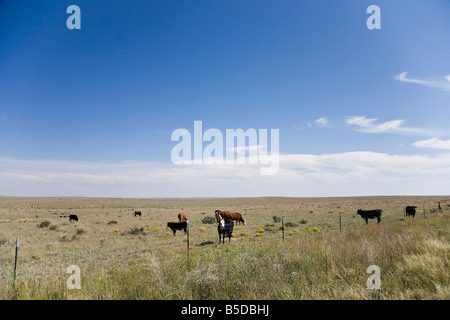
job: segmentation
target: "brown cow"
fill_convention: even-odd
[[[219,215],[225,220],[229,219],[234,220],[240,224],[241,222],[245,225],[247,224],[240,213],[227,211],[216,210],[215,212],[215,216],[218,222],[220,221],[220,219]]]
[[[241,214],[240,213],[236,213],[237,218],[236,223],[237,221],[240,225],[241,221],[245,226],[246,224],[246,223]]]
[[[185,214],[183,213],[179,213],[178,216],[179,222],[185,221],[189,221],[188,220]]]
[[[142,212],[140,211],[136,211],[135,209],[134,214],[135,218],[137,216],[142,216]]]

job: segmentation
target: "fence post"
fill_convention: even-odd
[[[282,216],[282,238],[284,243],[285,236],[284,235],[285,232],[284,231],[284,216]]]
[[[19,241],[19,237],[17,237],[16,240],[15,258],[14,273],[14,282],[16,279],[16,273],[17,265],[18,251]]]
[[[187,226],[187,263],[188,271],[190,267],[189,258],[189,223],[188,221],[186,222]]]
[[[405,207],[401,207],[403,208],[403,214],[405,220],[406,218],[406,211]]]
[[[425,206],[423,204],[423,215],[425,216],[426,215],[425,210]]]
[[[342,230],[341,217],[342,213],[339,213],[339,222],[340,232],[342,232]]]

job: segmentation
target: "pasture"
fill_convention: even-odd
[[[152,199],[64,198],[38,198],[0,197],[0,282],[0,299],[450,299],[450,197],[370,197],[336,198],[284,198]],[[241,212],[248,225],[235,225],[231,243],[218,244],[217,223],[207,224],[205,218],[213,217],[216,209]],[[189,221],[189,261],[187,261],[187,238],[181,230],[174,237],[166,222],[177,222],[180,211],[184,213]],[[381,291],[368,290],[366,268],[371,265],[379,265],[381,272]],[[68,290],[66,281],[70,275],[66,271],[70,265],[78,265],[81,271],[81,289]],[[376,209],[383,209],[381,224],[371,219],[368,224],[355,212],[359,209]],[[15,239],[19,235],[20,241],[16,282],[13,281]],[[404,218],[403,208],[409,205],[418,206],[415,218]],[[281,216],[286,226],[283,241],[281,227]],[[436,210],[439,201],[444,213],[429,213]],[[79,221],[69,222],[70,214],[78,215]],[[142,210],[142,216],[134,216],[134,210]],[[342,220],[342,233],[339,229],[339,213]]]

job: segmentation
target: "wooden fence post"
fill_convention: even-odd
[[[19,237],[17,237],[16,240],[15,258],[14,273],[14,282],[16,279],[16,275],[17,263],[18,253],[19,241]]]
[[[187,263],[188,271],[190,267],[189,256],[189,223],[187,220],[186,225],[187,223]]]
[[[423,204],[423,215],[425,216],[426,215],[425,210],[425,206]]]
[[[340,232],[342,232],[342,230],[341,217],[342,213],[339,213],[339,222]]]
[[[285,232],[284,231],[284,216],[282,216],[282,238],[284,243],[285,236],[284,235]]]

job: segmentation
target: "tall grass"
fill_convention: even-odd
[[[68,274],[53,275],[46,278],[21,277],[16,283],[8,282],[0,289],[0,299],[286,299],[450,299],[450,272],[449,217],[444,215],[380,225],[375,224],[347,229],[341,233],[337,231],[320,231],[311,233],[306,230],[294,232],[282,242],[280,238],[251,237],[236,239],[229,244],[191,248],[188,267],[185,250],[169,251],[163,248],[150,248],[130,257],[127,263],[119,265],[104,263],[93,263],[83,269],[81,276],[81,290],[68,290],[66,284]],[[381,291],[368,290],[366,282],[369,275],[365,271],[369,265],[378,265],[381,271]]]

